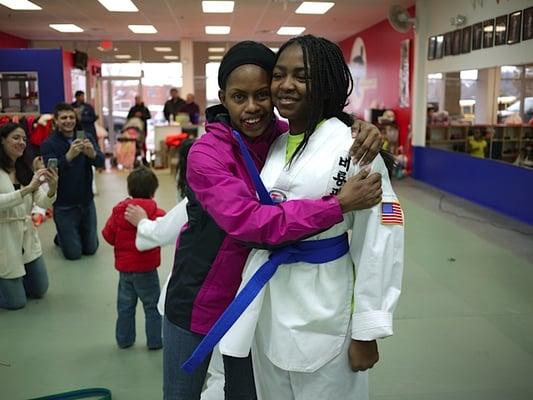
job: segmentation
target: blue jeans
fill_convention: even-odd
[[[89,204],[85,205],[67,206],[54,206],[54,220],[58,235],[59,244],[65,257],[70,260],[74,260],[79,259],[82,255],[93,255],[98,248],[97,223],[96,211],[93,199]]]
[[[135,329],[135,319],[137,300],[140,297],[145,313],[145,329],[147,340],[147,345],[149,349],[158,349],[162,347],[162,340],[161,336],[162,324],[162,319],[157,309],[157,305],[160,293],[160,285],[157,270],[143,273],[132,273],[120,272],[118,288],[117,305],[118,316],[116,324],[116,340],[119,347],[124,348],[131,346],[135,341],[136,334]]]
[[[165,316],[163,324],[163,341],[164,345],[163,360],[164,380],[163,384],[164,400],[200,400],[201,393],[205,382],[207,371],[211,356],[207,357],[191,375],[181,369],[181,365],[189,358],[204,336],[184,329],[172,323]],[[257,400],[256,394],[251,359],[250,355],[246,358],[238,358],[223,356],[225,375],[225,384],[224,391],[226,400]]]
[[[4,279],[0,278],[0,307],[8,309],[18,309],[22,308],[26,305],[27,297],[34,298],[42,298],[48,289],[49,282],[45,263],[43,257],[41,256],[36,259],[26,264],[25,265],[26,275],[20,278],[8,279]]]

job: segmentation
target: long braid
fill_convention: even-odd
[[[339,47],[328,40],[310,35],[306,35],[291,39],[283,45],[277,53],[278,58],[284,49],[294,44],[298,44],[302,48],[304,67],[307,72],[306,88],[309,100],[308,121],[303,140],[299,145],[291,158],[290,163],[303,152],[312,134],[321,120],[336,117],[350,127],[353,123],[353,118],[342,110],[347,104],[348,98],[353,88],[353,80]]]

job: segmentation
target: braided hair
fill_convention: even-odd
[[[302,49],[304,66],[306,73],[306,89],[309,102],[307,127],[304,132],[304,138],[295,151],[291,158],[290,163],[303,152],[312,134],[321,120],[336,117],[348,126],[352,125],[354,121],[352,117],[343,111],[353,88],[353,80],[349,69],[344,60],[342,52],[338,46],[327,39],[310,35],[306,35],[293,38],[282,45],[276,56],[276,62],[283,51],[288,47],[295,44],[299,45]]]
[[[335,117],[348,126],[352,126],[354,122],[353,117],[342,110],[348,105],[348,99],[353,89],[353,79],[340,48],[334,43],[324,38],[311,35],[305,35],[292,38],[281,46],[276,56],[276,64],[281,53],[288,47],[295,44],[299,45],[302,49],[304,66],[306,73],[306,90],[309,103],[307,124],[304,134],[304,138],[298,146],[289,161],[289,165],[303,152],[310,138],[320,121]],[[391,153],[381,150],[380,154],[384,161],[390,177],[391,176],[395,162]]]

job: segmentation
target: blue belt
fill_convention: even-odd
[[[181,367],[191,374],[197,367],[212,351],[216,345],[251,303],[274,274],[281,264],[289,264],[299,262],[318,264],[329,262],[341,257],[349,251],[348,237],[346,233],[336,237],[320,240],[302,241],[276,250],[271,253],[268,261],[259,268],[241,291],[230,304],[189,358]],[[249,173],[254,184],[261,203],[265,205],[275,205],[263,183],[249,152],[240,135],[237,131],[232,131],[239,144],[240,149]]]
[[[181,367],[191,374],[200,363],[211,353],[213,349],[262,289],[274,274],[280,265],[301,262],[316,264],[326,263],[339,258],[346,254],[349,250],[348,236],[346,233],[336,237],[319,240],[302,241],[282,248],[271,253],[268,261],[258,269],[249,281],[230,304],[189,358]]]

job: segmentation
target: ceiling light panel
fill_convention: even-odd
[[[288,35],[295,36],[300,34],[305,31],[306,27],[292,27],[286,26],[288,27],[280,27],[278,31],[277,32],[278,35]]]
[[[118,59],[131,59],[132,57],[131,55],[127,54],[119,54],[115,55],[115,58]]]
[[[215,56],[216,55],[212,55],[207,58],[211,61],[218,61],[222,60],[223,56],[219,55]]]
[[[78,26],[74,24],[50,24],[49,27],[63,33],[74,33],[83,32],[84,30]]]
[[[153,34],[157,33],[157,32],[156,28],[152,25],[128,25],[128,27],[132,32],[140,34]]]
[[[234,1],[202,1],[202,11],[205,13],[232,13],[234,9]]]
[[[205,26],[205,33],[208,34],[221,35],[230,33],[231,29],[229,26]]]
[[[108,11],[113,12],[138,12],[139,10],[131,0],[98,0],[100,4],[105,7]]]
[[[36,4],[33,3],[27,0],[0,0],[0,4],[3,5],[8,8],[15,10],[41,10],[42,8]]]
[[[214,52],[212,53],[219,52],[225,52],[226,49],[223,47],[209,47],[208,50],[210,52]]]
[[[333,2],[304,2],[296,9],[295,13],[300,14],[324,14],[336,4]]]
[[[158,46],[154,47],[154,50],[157,52],[171,52],[172,50],[172,48],[170,47],[156,47]]]
[[[162,57],[165,59],[168,60],[177,60],[180,58],[176,55],[166,55]]]

